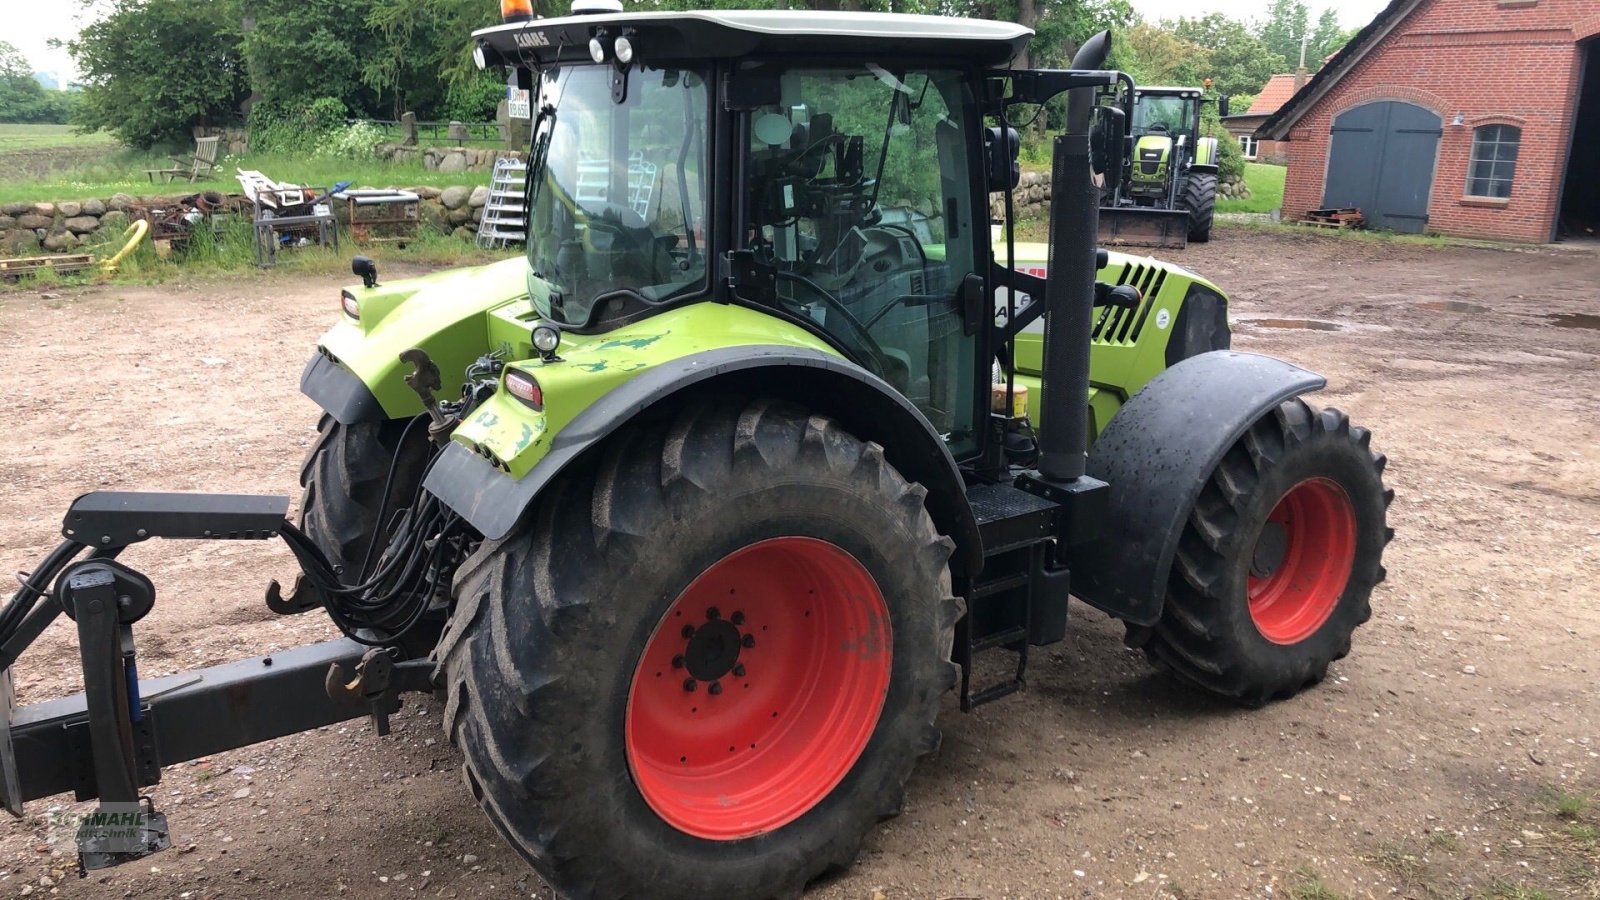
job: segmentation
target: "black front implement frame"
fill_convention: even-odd
[[[150,579],[115,559],[128,545],[152,538],[243,540],[272,538],[287,527],[287,496],[96,492],[77,498],[62,525],[65,541],[33,572],[0,620],[0,804],[19,817],[25,801],[71,791],[79,801],[100,800],[87,822],[137,822],[137,838],[108,843],[104,830],[85,826],[78,831],[80,871],[128,862],[170,846],[166,820],[139,791],[160,781],[162,767],[371,714],[381,734],[402,690],[430,690],[428,662],[396,660],[391,650],[370,648],[346,638],[141,682],[138,673],[132,627],[154,607],[155,591]],[[15,709],[11,667],[32,642],[63,613],[76,622],[85,692]]]

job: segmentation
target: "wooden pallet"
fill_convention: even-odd
[[[23,275],[33,275],[49,268],[58,274],[81,271],[93,267],[95,263],[93,256],[88,254],[0,259],[0,277],[17,277]]]
[[[1365,217],[1359,208],[1329,208],[1308,211],[1301,221],[1301,224],[1326,228],[1359,228],[1365,226]]]

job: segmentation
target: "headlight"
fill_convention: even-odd
[[[535,349],[539,351],[541,355],[548,357],[554,354],[560,345],[561,337],[561,332],[556,326],[546,323],[541,323],[532,329],[532,343]]]
[[[603,63],[605,60],[605,48],[601,38],[597,36],[592,38],[589,43],[589,49],[592,60],[596,63]]]
[[[476,68],[481,71],[487,69],[487,60],[482,44],[474,46],[473,52],[473,58]]]
[[[360,308],[358,300],[350,291],[341,291],[341,305],[344,313],[356,321],[360,322]]]
[[[634,56],[634,49],[630,39],[625,36],[618,38],[614,45],[614,49],[617,61],[624,65],[630,64]]]
[[[536,411],[542,411],[543,405],[542,388],[531,374],[512,368],[506,368],[504,382],[507,391],[523,403]]]

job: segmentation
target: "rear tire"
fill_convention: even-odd
[[[900,808],[904,784],[917,758],[938,746],[938,700],[957,680],[950,653],[961,601],[952,596],[947,561],[954,544],[937,533],[924,506],[925,489],[907,481],[884,460],[882,448],[855,438],[829,419],[760,399],[745,406],[693,404],[669,422],[633,426],[612,439],[598,458],[551,484],[528,519],[503,541],[485,543],[456,575],[456,608],[437,653],[449,697],[443,724],[464,755],[467,786],[498,829],[563,897],[760,898],[797,894],[809,880],[853,861],[865,831]]]
[[[1190,217],[1189,222],[1188,239],[1193,242],[1204,243],[1209,241],[1213,225],[1217,190],[1217,175],[1208,173],[1195,173],[1188,175],[1182,196],[1182,202]]]
[[[1386,458],[1369,450],[1370,434],[1336,409],[1319,410],[1296,397],[1258,421],[1231,448],[1203,488],[1180,539],[1161,619],[1154,627],[1129,627],[1128,644],[1142,647],[1153,664],[1247,707],[1285,698],[1322,680],[1330,663],[1348,654],[1354,629],[1370,618],[1370,592],[1386,576],[1380,558],[1393,531],[1386,526],[1386,509],[1394,495],[1381,482]]]

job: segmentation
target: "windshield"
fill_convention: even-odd
[[[1142,134],[1154,131],[1165,131],[1171,134],[1188,133],[1191,121],[1190,100],[1179,96],[1163,96],[1141,95],[1136,102],[1134,111],[1133,132]]]
[[[601,302],[616,296],[656,303],[695,290],[704,282],[706,259],[702,225],[706,207],[705,165],[708,99],[704,79],[695,71],[635,67],[627,76],[626,100],[613,102],[612,66],[553,67],[541,73],[529,182],[531,216],[529,226],[530,292],[541,315],[564,325],[588,325]]]

